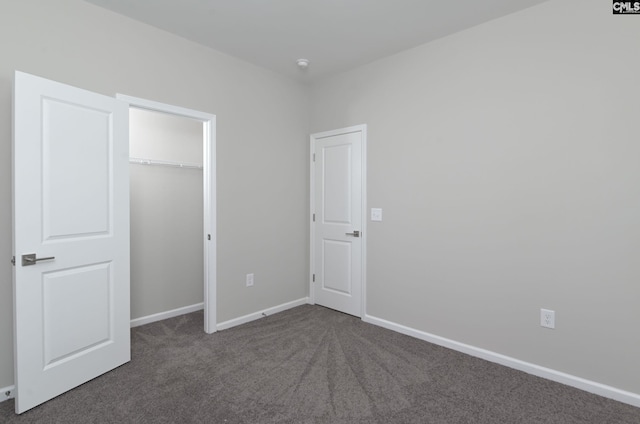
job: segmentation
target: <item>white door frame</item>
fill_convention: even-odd
[[[366,183],[367,169],[366,165],[367,149],[367,124],[362,124],[344,128],[316,133],[310,135],[310,154],[309,158],[310,170],[310,213],[309,217],[310,249],[309,290],[309,304],[315,304],[315,283],[314,279],[315,263],[315,233],[314,229],[315,205],[315,156],[316,140],[333,136],[357,132],[361,132],[362,136],[361,163],[361,179],[362,183],[361,190],[361,244],[362,259],[361,266],[362,285],[361,304],[361,319],[367,315],[366,305],[366,260],[367,256],[366,251],[368,231],[366,227],[367,219],[367,196]]]
[[[216,249],[217,245],[216,220],[216,116],[211,114],[171,105],[121,94],[117,94],[116,98],[128,103],[131,107],[199,120],[203,123],[203,179],[204,231],[203,235],[204,253],[204,331],[209,334],[216,331],[217,311]]]

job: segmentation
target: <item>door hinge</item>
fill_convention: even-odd
[[[313,160],[315,163],[316,159],[316,155],[314,152],[313,156]]]
[[[15,265],[15,256],[12,256],[11,262],[14,267]]]
[[[313,274],[312,278],[312,282],[315,282],[315,274]]]
[[[315,213],[314,213],[312,218],[313,220],[314,223],[315,221]]]

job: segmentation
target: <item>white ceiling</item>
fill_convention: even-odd
[[[274,0],[85,0],[90,2],[271,70],[304,81],[309,81],[352,68],[447,35],[546,1],[541,0]],[[299,70],[295,64],[298,58],[307,58],[311,63],[306,71]]]

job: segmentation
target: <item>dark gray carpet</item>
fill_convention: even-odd
[[[317,306],[306,305],[212,335],[204,335],[202,311],[132,329],[132,362],[19,416],[13,414],[13,400],[0,404],[0,423],[382,423],[553,423],[640,424],[640,409],[584,392],[462,354],[365,323],[358,319]]]

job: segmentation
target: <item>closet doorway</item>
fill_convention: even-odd
[[[215,115],[119,94],[117,98],[129,103],[130,151],[131,229],[131,307],[132,327],[198,310],[204,308],[204,330],[208,333],[216,332],[216,242],[215,213],[216,209],[215,180]]]

